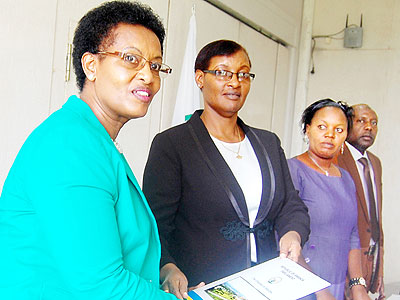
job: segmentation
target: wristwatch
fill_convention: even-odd
[[[366,282],[364,278],[362,277],[358,277],[356,278],[351,278],[349,282],[349,288],[351,289],[353,286],[358,285],[364,285],[362,286],[366,287]]]

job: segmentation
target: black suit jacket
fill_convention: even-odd
[[[309,237],[309,218],[306,207],[293,187],[285,156],[276,135],[268,131],[252,128],[246,125],[239,119],[238,123],[248,137],[254,149],[261,168],[263,185],[262,198],[253,229],[249,229],[249,220],[247,208],[243,193],[233,174],[213,142],[200,117],[202,110],[195,112],[189,121],[160,133],[154,138],[144,173],[143,190],[158,223],[162,247],[161,266],[169,262],[175,263],[185,274],[189,281],[189,286],[195,285],[202,281],[210,282],[246,268],[250,266],[250,231],[255,233],[257,247],[258,261],[264,261],[278,255],[274,229],[280,237],[292,229],[300,234],[303,244]]]

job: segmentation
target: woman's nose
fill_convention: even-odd
[[[151,83],[157,76],[156,77],[150,67],[150,62],[148,61],[147,60],[143,67],[139,70],[137,72],[135,77],[137,78],[135,79],[140,79],[144,81],[147,84]]]
[[[325,137],[328,137],[333,138],[335,135],[335,131],[333,130],[329,130],[329,128],[326,132]]]
[[[234,73],[228,82],[228,85],[235,87],[239,86],[240,84],[239,77],[238,79],[238,74],[236,73]]]

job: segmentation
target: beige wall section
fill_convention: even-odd
[[[299,36],[299,25],[301,21],[302,13],[302,8],[303,2],[296,0],[248,0],[244,1],[240,0],[217,0],[213,2],[221,3],[240,13],[240,14],[249,19],[268,32],[282,40],[289,45],[297,47]]]
[[[3,69],[0,89],[3,96],[0,101],[2,153],[0,157],[0,190],[13,161],[21,145],[32,130],[51,113],[60,108],[69,95],[78,93],[72,67],[70,81],[64,82],[67,44],[72,40],[74,30],[78,21],[85,12],[103,2],[103,0],[40,0],[32,2],[25,0],[1,1],[0,9],[3,32],[0,38],[4,39],[0,57]],[[173,67],[174,73],[163,82],[161,91],[157,94],[145,118],[130,121],[123,129],[118,139],[140,183],[150,143],[156,133],[170,126],[173,111],[190,16],[193,4],[195,5],[197,22],[197,45],[198,49],[210,41],[223,38],[236,40],[249,50],[257,77],[249,97],[249,102],[243,112],[243,117],[248,123],[265,128],[282,127],[286,122],[284,118],[276,119],[272,125],[272,109],[282,93],[277,93],[273,83],[279,84],[281,92],[295,72],[290,69],[280,68],[279,79],[275,74],[277,67],[277,44],[265,37],[203,0],[144,0],[143,2],[152,6],[163,20],[167,30],[165,49],[165,61]],[[300,25],[302,0],[266,0],[268,1],[250,0],[244,8],[242,1],[232,1],[233,9],[243,10],[246,16],[256,15],[254,22],[261,22],[263,27],[271,27],[271,32],[289,44],[295,44],[298,39],[298,29]],[[283,65],[295,65],[296,55],[279,57]],[[283,64],[282,58],[291,60]],[[283,75],[282,70],[288,71]]]
[[[54,44],[56,12],[56,1],[2,0],[0,4],[0,25],[1,29],[0,40],[0,92],[1,96],[0,101],[0,191],[1,191],[4,180],[20,147],[30,132],[48,116],[49,110],[53,50]]]
[[[146,0],[162,17],[167,28],[165,61],[174,68],[174,74],[164,82],[163,87],[152,103],[148,116],[142,119],[129,122],[122,131],[119,138],[134,171],[140,181],[151,138],[159,131],[168,127],[171,121],[192,4],[196,4],[198,38],[197,43],[198,49],[210,41],[221,38],[234,39],[244,44],[252,57],[257,77],[242,116],[247,122],[274,130],[282,137],[285,149],[289,149],[292,124],[298,124],[298,120],[292,118],[294,92],[297,70],[297,47],[300,35],[303,0],[219,0],[292,46],[285,48],[263,39],[236,20],[202,0]],[[347,12],[351,23],[359,23],[360,14],[364,13],[364,46],[360,49],[343,49],[342,40],[318,41],[315,53],[315,74],[310,77],[308,92],[308,103],[322,97],[347,100],[351,103],[366,102],[375,108],[380,118],[378,138],[373,150],[381,157],[384,169],[384,226],[386,241],[385,280],[388,288],[399,291],[400,268],[396,250],[400,248],[397,219],[400,202],[395,198],[399,194],[398,171],[400,167],[400,157],[396,154],[400,143],[397,137],[400,84],[400,0],[335,0],[315,0],[314,34],[334,33],[343,28]],[[40,0],[36,1],[20,0],[1,0],[0,5],[0,23],[2,30],[0,37],[0,64],[2,68],[0,75],[0,143],[1,147],[0,164],[0,190],[17,152],[30,132],[53,111],[59,108],[70,94],[76,92],[73,75],[69,83],[64,83],[64,75],[66,46],[71,37],[75,26],[82,14],[102,1],[98,0]],[[267,119],[252,120],[252,112],[247,110],[253,105],[262,110],[266,108]],[[264,100],[257,95],[265,92],[267,106],[263,106]],[[266,87],[257,87],[264,82]],[[265,56],[267,60],[258,63]]]
[[[287,126],[291,120],[291,115],[273,119],[272,111],[276,104],[281,111],[293,104],[294,87],[292,83],[296,76],[297,53],[295,47],[283,47],[274,42],[206,2],[202,0],[171,0],[167,42],[167,62],[174,66],[174,79],[168,78],[163,99],[161,130],[170,127],[175,102],[176,90],[180,73],[180,65],[183,55],[192,5],[195,5],[197,24],[197,46],[198,50],[210,41],[223,38],[237,41],[247,48],[253,64],[252,71],[256,73],[256,80],[252,83],[252,87],[245,106],[240,114],[243,119],[251,125],[268,129],[275,128],[280,128],[279,134],[285,145],[289,145],[291,126]],[[248,18],[258,15],[259,26],[265,28],[274,25],[270,32],[288,44],[295,43],[299,40],[299,33],[302,11],[302,0],[267,1],[249,0],[245,4],[241,1],[216,1],[228,6]],[[280,66],[276,65],[279,59]],[[281,49],[278,56],[278,48]]]
[[[291,52],[294,52],[294,49],[290,49],[281,45],[278,45],[276,67],[275,80],[274,95],[273,97],[274,101],[272,105],[271,120],[271,125],[270,130],[277,134],[281,140],[282,146],[286,151],[290,146],[290,138],[289,131],[292,127],[291,120],[291,114],[293,103],[293,91],[291,91],[290,78],[288,78],[288,74],[290,74],[291,60]],[[285,155],[289,155],[287,151]]]
[[[333,1],[327,0],[315,0],[315,7],[313,31],[313,35],[322,35],[339,32],[344,26],[347,13],[349,16],[349,24],[354,23],[359,25],[361,12],[363,16],[363,26],[364,34],[362,49],[343,49],[343,40],[332,40],[318,39],[314,55],[315,67],[315,74],[309,76],[308,104],[320,98],[330,97],[336,100],[345,100],[351,104],[366,103],[376,110],[379,117],[379,131],[376,142],[372,149],[381,159],[383,166],[384,199],[383,210],[383,223],[385,235],[385,281],[389,295],[393,292],[400,292],[400,260],[397,253],[400,248],[400,236],[398,232],[398,217],[400,209],[400,201],[398,201],[400,159],[398,152],[400,145],[398,134],[400,129],[399,120],[400,69],[400,1],[394,0],[377,1],[373,0],[356,0],[352,1],[342,0]]]
[[[161,130],[169,128],[171,124],[181,69],[189,26],[189,18],[190,20],[193,4],[195,8],[197,33],[196,42],[198,50],[211,41],[224,38],[227,39],[238,40],[239,32],[239,22],[221,11],[202,0],[171,0],[170,5],[168,27],[166,62],[173,67],[173,74],[165,80],[165,92],[162,105],[161,126]]]
[[[240,28],[239,41],[241,44],[245,46],[252,61],[252,70],[256,75],[256,79],[252,82],[250,91],[245,104],[239,113],[239,116],[248,124],[258,128],[271,129],[272,116],[274,97],[276,68],[277,62],[277,54],[279,44],[267,38],[245,25],[241,24]],[[285,77],[288,78],[288,72]]]

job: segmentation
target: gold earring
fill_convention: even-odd
[[[344,150],[344,144],[342,144],[341,147],[341,153],[343,156]]]

